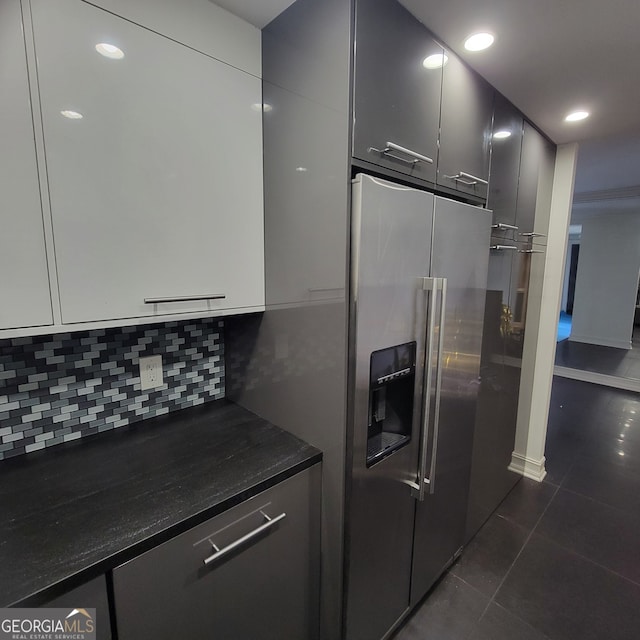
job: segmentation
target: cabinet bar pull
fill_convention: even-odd
[[[173,302],[182,302],[206,300],[226,299],[226,294],[206,294],[204,295],[182,296],[161,297],[151,298],[144,298],[144,303],[147,304],[168,303]]]
[[[546,237],[546,234],[539,233],[533,232],[526,232],[518,234],[520,235],[520,236],[532,238],[537,237]]]
[[[493,229],[502,230],[512,230],[516,231],[518,230],[518,226],[508,224],[504,223],[496,223],[498,224],[494,224],[490,227]]]
[[[528,254],[544,253],[544,250],[528,249],[526,250],[519,250],[519,253]]]
[[[517,246],[505,245],[498,244],[496,245],[492,245],[490,246],[490,250],[502,251],[503,250],[517,250]]]
[[[368,151],[377,152],[397,160],[411,164],[415,164],[419,162],[425,162],[433,165],[433,159],[401,146],[389,141],[386,141],[384,149],[378,149],[374,147],[369,147]],[[391,150],[406,154],[406,155],[411,156],[411,159],[404,158],[390,153]]]
[[[454,180],[461,183],[469,186],[473,186],[479,183],[479,184],[488,185],[488,181],[463,171],[459,171],[456,175],[444,175],[445,178]]]
[[[204,564],[208,565],[264,532],[286,517],[286,513],[284,512],[277,516],[272,518],[262,511],[260,511],[261,515],[267,520],[262,525],[226,546],[220,549],[213,543],[211,543],[215,553],[203,560]]]

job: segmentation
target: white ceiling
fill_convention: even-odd
[[[596,192],[634,188],[640,191],[640,0],[399,0],[417,17],[520,109],[556,143],[581,142],[575,193]],[[219,4],[260,28],[291,4],[291,0],[214,0]],[[497,37],[494,45],[484,52],[468,53],[461,44],[469,34],[480,30],[489,30]],[[571,124],[563,123],[564,116],[575,108],[584,108],[593,114],[586,121]]]

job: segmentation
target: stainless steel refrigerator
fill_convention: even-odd
[[[346,639],[375,640],[386,636],[427,591],[460,550],[464,538],[488,264],[491,212],[360,173],[353,182],[352,233],[352,287],[350,331],[350,416],[351,470],[348,487],[348,525],[346,559]]]

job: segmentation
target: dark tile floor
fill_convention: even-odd
[[[640,379],[640,327],[636,327],[632,341],[632,350],[575,342],[564,340],[558,343],[556,349],[555,364],[559,366],[626,378]]]
[[[634,640],[640,637],[640,394],[558,377],[554,378],[547,442],[547,479],[541,484],[523,478],[476,536],[459,559],[397,633],[393,640]]]

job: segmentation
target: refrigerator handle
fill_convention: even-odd
[[[427,449],[428,445],[429,423],[431,399],[433,347],[433,339],[435,327],[435,294],[439,287],[440,278],[424,277],[422,281],[422,290],[429,291],[430,295],[425,297],[425,303],[427,310],[426,346],[425,358],[423,392],[423,402],[424,406],[421,432],[420,453],[416,481],[407,482],[412,489],[412,495],[419,501],[425,500],[426,487],[429,482],[426,476],[427,472],[428,454]]]
[[[435,493],[436,466],[439,432],[439,421],[441,392],[442,370],[444,346],[444,335],[447,289],[447,278],[439,278],[439,288],[441,292],[441,298],[438,334],[438,342],[436,358],[436,377],[434,417],[432,445],[429,477],[424,479],[424,483],[429,485],[429,494]]]

